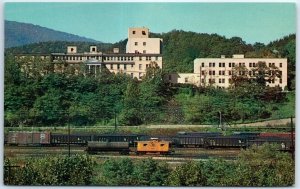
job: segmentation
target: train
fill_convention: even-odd
[[[290,133],[277,133],[255,132],[234,132],[230,136],[225,136],[220,132],[179,132],[173,136],[151,136],[144,134],[76,134],[59,134],[48,132],[10,132],[5,137],[5,142],[7,145],[28,146],[50,146],[69,145],[85,146],[88,153],[92,154],[100,152],[118,152],[121,154],[128,154],[133,151],[137,154],[140,155],[151,153],[169,155],[174,153],[174,148],[204,148],[208,149],[221,148],[248,148],[253,145],[260,145],[267,143],[278,144],[279,150],[288,151],[294,150],[295,133],[292,138]]]

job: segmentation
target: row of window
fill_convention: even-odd
[[[95,71],[95,74],[97,69],[99,71],[101,69],[99,65],[90,65],[87,69],[87,71],[91,73],[91,72],[94,73]],[[139,72],[138,74],[138,78],[141,79],[142,79],[143,73]],[[132,79],[134,77],[134,73],[128,73],[124,72],[124,74],[130,74]],[[120,65],[118,63],[117,68],[118,69],[120,69]],[[124,65],[124,70],[126,70],[126,65]]]
[[[278,72],[273,70],[271,71],[269,71],[268,74],[272,76],[275,75],[279,76],[280,78],[282,75],[282,71],[278,71]],[[209,70],[208,75],[216,75],[216,72],[212,70]],[[245,75],[247,74],[246,71],[239,71],[238,74],[241,75]],[[251,76],[255,74],[255,71],[247,71],[250,76]],[[220,70],[219,73],[219,75],[225,75],[225,71],[224,70]],[[201,75],[206,75],[206,73],[203,69],[201,72]],[[229,70],[228,73],[228,75],[232,75],[233,73],[233,72]]]
[[[124,71],[125,70],[127,70],[127,68],[129,65],[125,64],[123,66]],[[121,67],[121,64],[116,64],[117,68],[118,71]],[[143,70],[143,68],[142,64],[139,64],[139,70]],[[113,70],[114,68],[114,64],[110,64],[110,69]],[[130,64],[131,69],[132,68],[134,67],[134,64]],[[151,64],[145,64],[146,66],[147,69],[150,65]]]
[[[123,57],[118,56],[118,57],[109,56],[105,57],[104,55],[103,60],[106,61],[133,61],[133,56],[129,57],[125,56]],[[84,60],[83,57],[84,56],[53,56],[53,59],[56,60],[71,60],[69,61],[75,60],[80,61]],[[145,60],[149,61],[154,60],[158,61],[158,56],[153,57],[149,56],[141,57],[140,55],[139,59],[140,61]],[[87,60],[92,59],[101,60],[101,56],[89,56],[85,57]]]
[[[103,60],[112,61],[133,61],[133,57],[118,57],[120,56],[116,57],[112,57],[108,56],[107,57],[103,57]]]
[[[138,42],[134,42],[135,46],[138,46]],[[146,46],[146,42],[141,43],[144,45],[142,46]]]
[[[238,63],[230,62],[228,63],[228,67],[235,67],[236,64],[241,67],[241,66],[245,66],[247,65],[243,62]],[[257,67],[257,64],[259,63],[250,62],[249,65],[249,67]],[[216,65],[217,64],[213,62],[209,62],[209,67],[215,67]],[[219,66],[220,67],[225,67],[225,63],[223,62],[222,64],[220,61]],[[269,63],[269,67],[274,67],[275,65],[275,63]],[[205,67],[205,63],[203,62],[202,61],[201,67]],[[279,67],[282,67],[282,63],[279,63]]]
[[[225,78],[219,78],[218,81],[218,83],[223,84],[221,83],[225,83]],[[211,78],[213,79],[208,79],[208,83],[212,84],[217,82],[214,80],[216,79]],[[268,82],[274,84],[275,83],[275,79],[272,79]],[[228,80],[228,83],[232,83],[232,79],[230,77]],[[279,81],[280,85],[282,83],[282,79],[280,77]],[[201,83],[205,83],[205,79],[201,79]],[[187,81],[188,80],[184,81],[187,82]]]

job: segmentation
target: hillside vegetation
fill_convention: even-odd
[[[220,111],[224,120],[229,123],[240,123],[268,119],[286,118],[295,115],[295,51],[295,35],[290,35],[266,45],[259,43],[253,45],[247,44],[240,38],[234,37],[229,39],[215,34],[203,34],[175,30],[170,32],[161,34],[151,34],[152,37],[163,37],[163,49],[164,65],[162,70],[154,66],[149,68],[146,75],[141,82],[121,74],[111,74],[104,71],[98,75],[84,76],[83,74],[75,75],[74,69],[65,64],[65,73],[53,73],[53,66],[49,60],[28,59],[16,60],[10,53],[40,53],[65,52],[67,44],[78,45],[78,52],[88,51],[88,46],[93,43],[71,42],[46,42],[28,45],[21,47],[6,49],[5,64],[5,126],[12,126],[26,125],[28,126],[65,125],[69,122],[74,125],[114,125],[115,115],[118,125],[165,124],[218,124]],[[246,57],[288,57],[288,88],[291,92],[281,93],[279,88],[270,88],[265,86],[266,78],[272,77],[267,75],[259,76],[253,80],[235,77],[235,82],[229,90],[221,90],[210,87],[202,88],[186,85],[173,86],[162,82],[165,73],[172,72],[192,72],[194,57],[219,57],[223,54],[230,56],[237,53],[245,53]],[[105,52],[111,51],[113,47],[120,47],[121,53],[125,51],[126,40],[113,44],[97,44],[99,49]],[[21,68],[29,63],[33,65],[30,72],[26,71],[21,72]],[[265,72],[267,68],[260,66],[261,71]]]

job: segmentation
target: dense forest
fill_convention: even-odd
[[[14,48],[6,49],[5,62],[5,89],[4,93],[5,126],[17,126],[21,125],[28,126],[65,125],[69,123],[73,125],[114,125],[115,116],[119,125],[166,124],[218,124],[219,114],[229,123],[237,123],[267,119],[276,119],[294,116],[295,112],[295,35],[291,35],[265,45],[257,42],[253,45],[247,44],[238,37],[227,39],[216,34],[203,34],[175,30],[170,32],[161,34],[151,34],[152,37],[163,37],[163,51],[164,65],[162,70],[155,66],[149,67],[146,75],[141,82],[122,74],[115,75],[104,71],[96,76],[92,75],[75,74],[74,70],[65,63],[65,73],[54,73],[50,60],[26,59],[20,60],[11,55],[17,53],[38,53],[65,52],[69,42],[46,42]],[[283,93],[280,88],[272,88],[265,86],[266,80],[260,78],[268,78],[268,75],[258,75],[254,80],[236,77],[231,88],[227,90],[216,89],[211,87],[201,88],[188,85],[171,85],[163,82],[164,73],[173,72],[192,72],[194,57],[218,57],[222,54],[229,56],[237,53],[245,53],[246,57],[288,57],[288,87],[289,93]],[[98,44],[98,48],[105,52],[111,51],[113,47],[120,47],[121,53],[125,51],[126,40],[113,44]],[[90,43],[74,42],[80,52],[87,51]],[[30,61],[31,67],[30,73],[23,69]],[[267,74],[266,68],[262,67],[263,73]]]

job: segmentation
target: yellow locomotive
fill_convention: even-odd
[[[136,150],[136,154],[140,155],[145,154],[153,153],[158,154],[171,154],[172,152],[171,147],[171,143],[170,141],[166,141],[158,140],[158,138],[151,138],[151,140],[147,141],[137,141]]]

